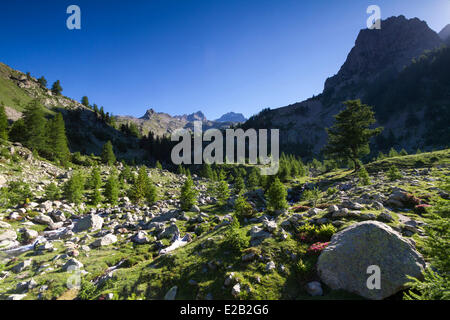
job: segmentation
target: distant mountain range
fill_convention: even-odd
[[[157,112],[153,109],[148,109],[142,117],[138,118],[130,116],[117,116],[116,121],[119,125],[132,122],[136,124],[141,134],[145,135],[151,132],[160,136],[174,132],[177,129],[182,128],[193,129],[193,121],[202,121],[203,131],[212,128],[223,129],[227,128],[238,123],[246,121],[246,119],[242,114],[231,112],[226,114],[215,120],[208,120],[204,114],[200,111],[190,114],[178,115],[172,116],[167,113],[161,112]]]

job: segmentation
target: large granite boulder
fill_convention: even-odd
[[[421,278],[421,274],[425,266],[425,262],[422,256],[417,252],[412,244],[391,228],[384,223],[373,221],[368,221],[355,224],[335,234],[327,247],[320,255],[317,266],[318,273],[322,281],[332,289],[341,289],[358,294],[369,299],[384,299],[396,293],[405,288],[405,284],[408,282],[407,275],[414,277]],[[380,288],[369,289],[368,280],[374,274],[371,266],[378,266],[380,271]]]
[[[103,218],[97,215],[93,214],[92,215],[88,215],[80,219],[76,224],[74,228],[75,233],[76,232],[81,232],[89,230],[90,231],[96,231],[101,229],[103,225]]]

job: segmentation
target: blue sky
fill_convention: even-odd
[[[317,0],[313,1],[285,0],[138,0],[129,1],[108,0],[15,0],[0,2],[0,28],[1,32],[0,61],[24,72],[30,71],[33,76],[45,76],[50,84],[59,78],[67,96],[79,100],[84,95],[113,114],[140,116],[149,108],[175,115],[202,110],[209,119],[214,119],[229,111],[240,112],[248,117],[266,107],[275,108],[303,100],[321,92],[325,79],[338,71],[352,47],[360,29],[366,28],[366,8],[373,3],[380,6],[383,19],[393,15],[403,14],[408,18],[417,17],[426,21],[431,28],[438,32],[450,21],[450,0],[375,0],[371,1],[347,0]],[[66,8],[72,4],[80,5],[82,15],[82,30],[71,30],[66,29]]]

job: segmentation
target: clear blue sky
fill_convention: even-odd
[[[57,79],[61,80],[65,95],[78,100],[84,95],[114,114],[141,116],[148,107],[172,114],[182,114],[202,110],[210,120],[228,111],[240,112],[248,117],[266,107],[274,108],[300,101],[322,91],[325,79],[338,71],[353,45],[359,30],[366,27],[368,5],[376,4],[381,7],[382,18],[403,14],[408,18],[417,17],[427,22],[431,28],[438,32],[450,21],[450,0],[377,0],[373,1],[347,0],[316,0],[312,1],[284,0],[136,0],[129,1],[108,0],[15,0],[0,2],[0,28],[1,32],[0,61],[24,72],[30,71],[33,76],[45,75],[50,84]],[[82,13],[82,30],[71,31],[66,28],[66,8],[72,4],[80,5]]]

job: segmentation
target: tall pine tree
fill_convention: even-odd
[[[46,120],[44,116],[44,113],[42,108],[37,100],[32,100],[26,107],[23,115],[24,125],[26,131],[24,135],[24,139],[23,143],[30,149],[34,150],[41,151],[46,149]]]

